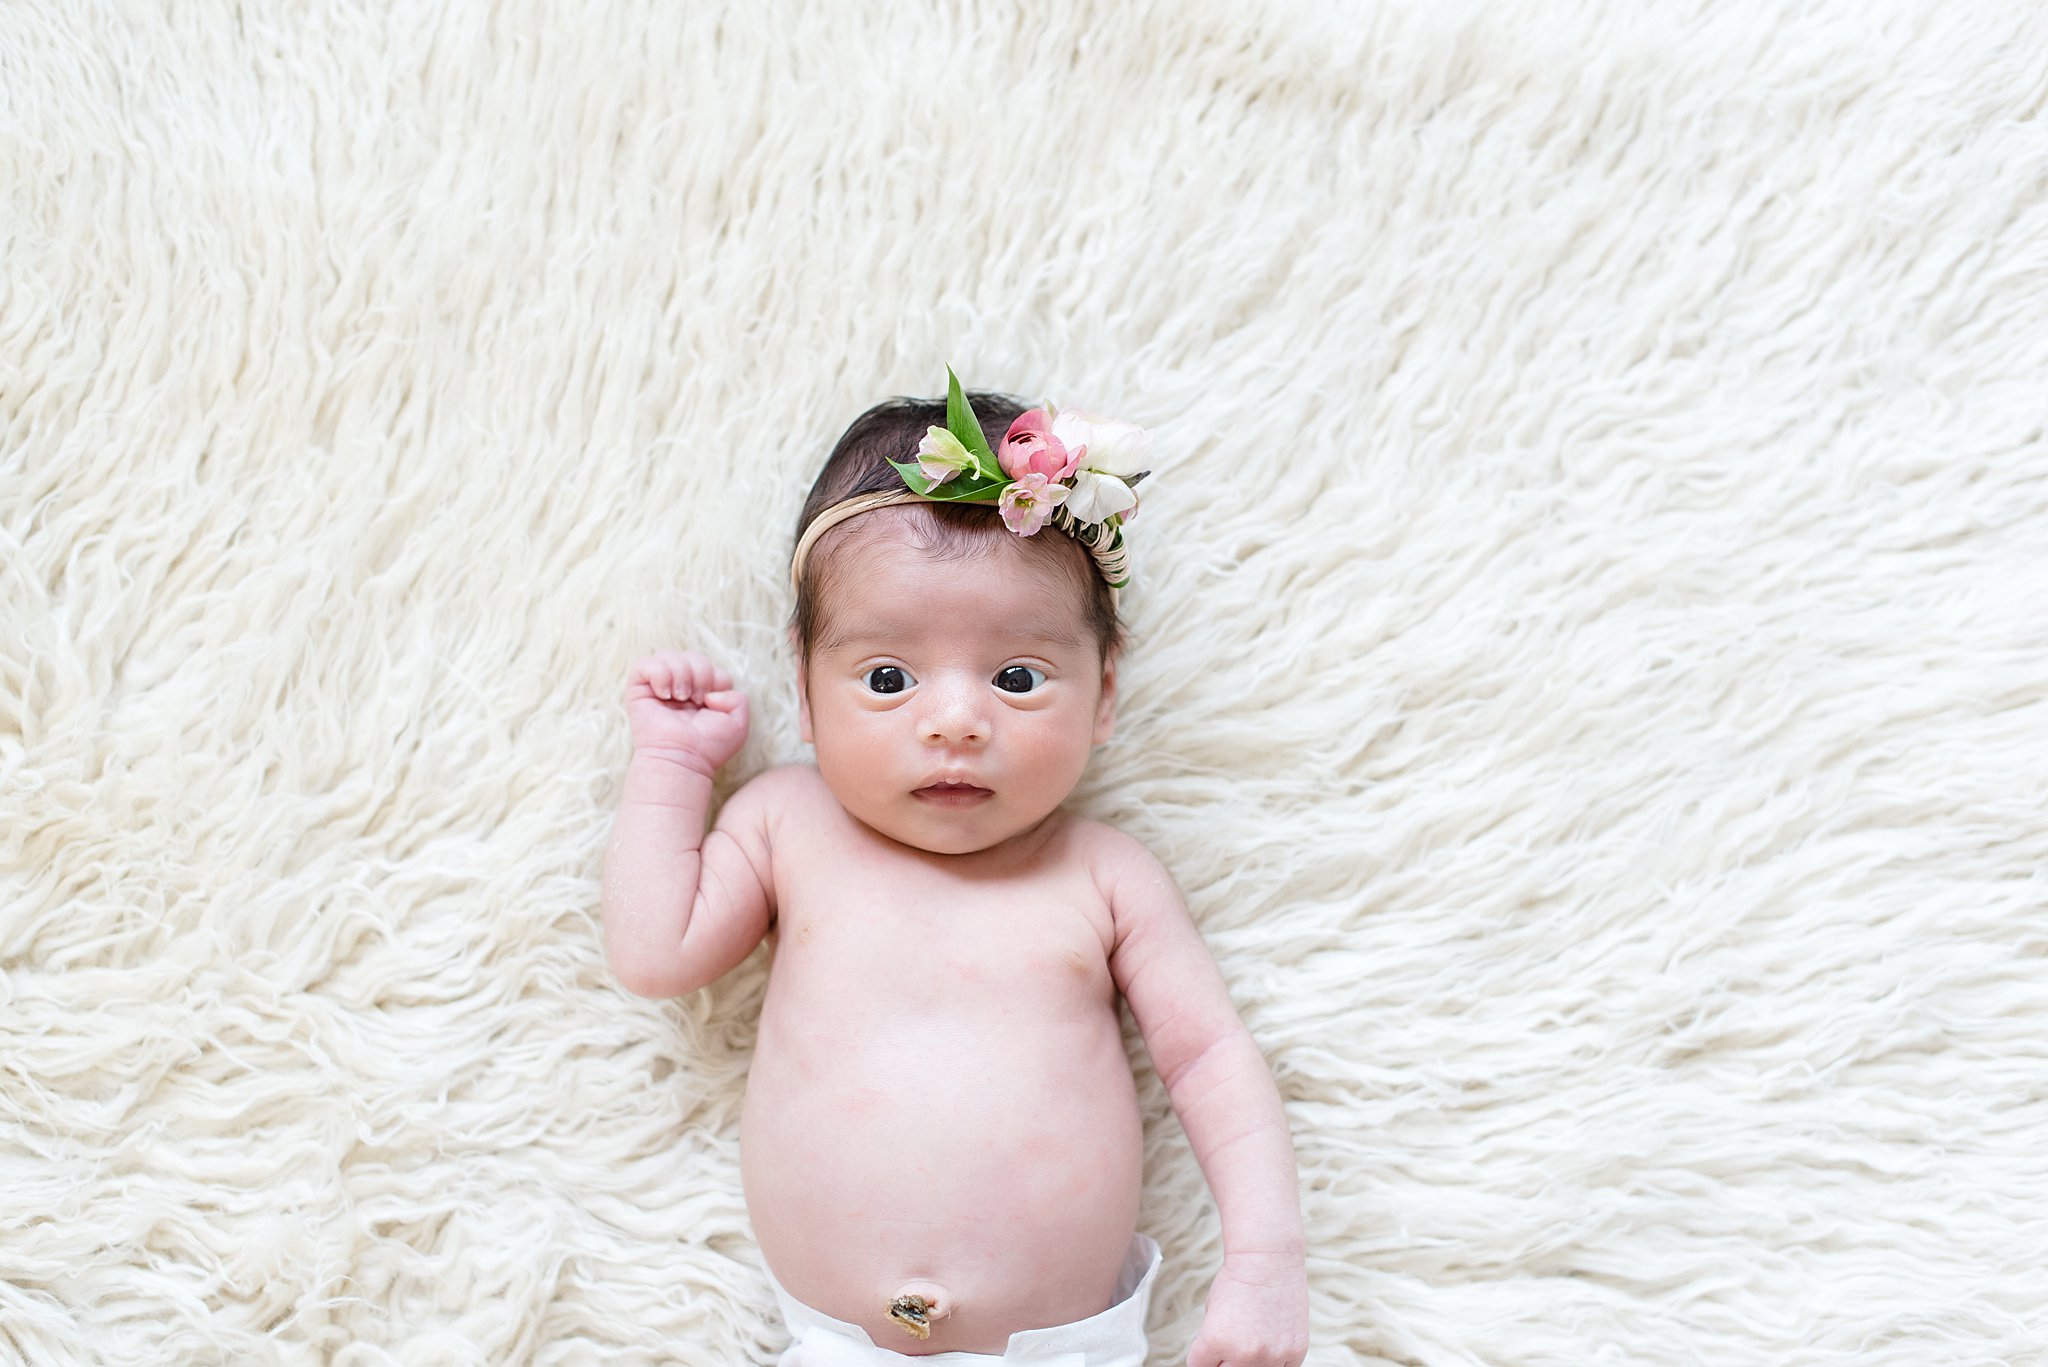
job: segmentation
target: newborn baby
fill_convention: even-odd
[[[624,987],[645,997],[684,994],[718,978],[770,937],[770,974],[740,1127],[744,1197],[792,1342],[783,1365],[885,1362],[942,1353],[944,1363],[1011,1360],[1139,1367],[1159,1246],[1138,1230],[1142,1121],[1120,1033],[1118,1001],[1127,1002],[1217,1201],[1225,1245],[1190,1367],[1296,1367],[1307,1350],[1308,1307],[1293,1149],[1274,1083],[1169,875],[1139,840],[1061,807],[1113,726],[1121,632],[1113,587],[1143,432],[957,388],[947,405],[900,400],[868,410],[839,441],[806,502],[793,569],[799,729],[816,762],[767,769],[735,790],[706,834],[713,777],[748,735],[748,700],[723,669],[694,651],[663,651],[633,664],[624,698],[635,746],[603,871],[606,956]]]

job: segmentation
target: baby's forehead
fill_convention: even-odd
[[[1078,650],[1087,644],[1085,625],[1065,592],[1011,592],[996,582],[951,582],[924,594],[904,594],[899,584],[850,575],[831,595],[817,643],[821,651],[863,646],[916,646],[934,648],[1033,644]],[[958,566],[970,575],[976,566]]]
[[[930,648],[990,648],[1010,650],[1033,646],[1081,651],[1090,639],[1072,590],[1063,585],[1007,580],[970,560],[947,566],[952,572],[921,586],[907,586],[901,578],[851,573],[839,578],[827,596],[817,646],[822,651],[880,646]]]
[[[953,594],[964,588],[992,590],[1009,602],[1030,598],[1072,598],[1078,601],[1085,596],[1086,554],[1056,531],[1040,531],[1041,543],[1003,531],[966,538],[938,539],[916,524],[891,518],[889,514],[918,512],[916,508],[885,508],[852,520],[843,541],[819,546],[829,567],[834,603],[910,595],[928,600]],[[1061,555],[1062,544],[1076,554]]]
[[[928,648],[1031,645],[1078,650],[1087,645],[1086,634],[1070,609],[1057,599],[1017,607],[1013,611],[977,612],[970,604],[920,603],[853,585],[836,601],[825,622],[818,645],[820,651],[890,645]]]
[[[1004,531],[965,542],[935,543],[915,521],[920,508],[884,508],[845,523],[850,535],[827,551],[818,600],[821,650],[872,641],[962,645],[1022,641],[1080,649],[1089,641],[1087,587],[1081,580],[1090,570]]]

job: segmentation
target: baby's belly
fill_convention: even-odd
[[[1141,1178],[1141,1118],[1113,1003],[1056,1016],[991,1002],[949,1013],[887,1010],[878,1002],[867,1019],[786,1021],[772,984],[749,1078],[742,1122],[742,1171],[747,1205],[764,1257],[790,1294],[823,1313],[864,1327],[876,1343],[905,1353],[1002,1352],[1012,1332],[1085,1318],[1108,1307],[1138,1213]],[[916,1278],[935,1281],[960,1307],[920,1342],[885,1316],[894,1289]]]

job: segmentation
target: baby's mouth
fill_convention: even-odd
[[[913,791],[912,796],[927,803],[943,806],[971,806],[993,795],[992,790],[969,784],[948,782],[929,785]]]

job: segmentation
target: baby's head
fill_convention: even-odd
[[[800,568],[790,632],[797,661],[801,735],[815,746],[820,774],[849,813],[887,837],[934,853],[957,854],[987,849],[1035,828],[1076,787],[1095,745],[1108,740],[1113,726],[1116,664],[1125,640],[1109,586],[1087,547],[1049,523],[1029,537],[1011,531],[993,504],[915,501],[863,511],[831,526],[813,542]],[[946,424],[945,402],[896,399],[870,408],[841,435],[811,490],[798,523],[798,540],[819,514],[860,494],[903,492],[906,480],[888,461],[912,461],[928,429]],[[1004,395],[975,391],[966,396],[992,450],[1026,407]],[[951,794],[931,787],[949,782],[968,786]]]

